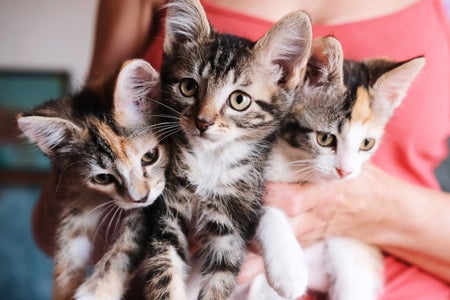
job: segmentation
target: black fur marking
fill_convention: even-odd
[[[101,136],[97,128],[91,127],[90,126],[88,130],[89,132],[90,137],[91,135],[91,139],[89,143],[90,149],[95,149],[93,153],[101,153],[107,156],[111,161],[115,161],[117,158],[117,156],[111,149],[109,142]]]
[[[276,115],[278,114],[277,109],[277,107],[276,107],[270,103],[266,102],[262,100],[256,100],[258,99],[254,100],[259,106],[262,110],[267,112],[271,114],[272,115]]]
[[[227,235],[232,234],[234,233],[234,229],[231,227],[230,227],[225,224],[218,222],[214,220],[209,220],[204,226],[207,232],[217,236],[223,236]]]

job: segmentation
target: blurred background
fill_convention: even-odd
[[[81,85],[90,62],[97,5],[97,0],[0,0],[0,7],[0,298],[12,300],[21,299],[50,299],[51,275],[51,260],[35,246],[30,229],[31,212],[47,175],[49,164],[47,159],[36,149],[18,138],[19,134],[15,122],[15,117],[18,112],[28,110],[50,98],[56,98]],[[435,171],[444,189],[450,192],[450,161],[448,160]],[[448,0],[445,4],[450,7]]]
[[[28,111],[36,105],[50,98],[56,98],[81,85],[90,62],[97,4],[97,0],[0,0],[0,298],[11,300],[34,299],[32,300],[51,299],[52,264],[50,259],[36,247],[32,238],[30,221],[32,209],[38,197],[42,184],[46,179],[49,165],[48,160],[37,149],[26,144],[19,137],[15,121],[16,114],[21,111]]]

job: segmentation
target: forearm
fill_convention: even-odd
[[[60,207],[56,202],[56,197],[55,197],[57,186],[57,179],[54,173],[52,171],[47,181],[44,185],[39,199],[33,210],[32,225],[33,236],[35,241],[39,248],[49,256],[53,256],[54,252],[56,230],[58,222],[58,218]]]
[[[379,217],[379,225],[373,228],[371,234],[358,237],[378,246],[388,253],[413,264],[438,277],[450,282],[450,219],[449,215],[450,207],[450,198],[449,194],[412,185],[397,179],[383,176],[381,184],[385,185],[386,193],[381,201],[387,203],[389,209],[385,215]]]
[[[318,241],[329,236],[343,236],[352,237],[377,246],[386,252],[417,266],[438,277],[450,282],[450,194],[413,185],[391,176],[373,166],[368,165],[358,178],[320,185],[305,185],[278,183],[268,185],[267,205],[279,207],[288,214],[299,241],[303,247],[307,247]]]
[[[89,74],[89,78],[95,78],[97,74],[101,74],[106,70],[117,68],[124,60],[141,56],[151,36],[150,34],[154,15],[164,1],[160,0],[138,0],[134,1],[122,0],[116,0],[112,1],[106,0],[100,0],[98,8],[95,34],[94,47]]]

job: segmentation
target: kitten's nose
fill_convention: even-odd
[[[336,171],[338,175],[340,178],[344,178],[348,176],[352,173],[352,171],[348,171],[338,168],[336,168]]]
[[[196,118],[195,122],[196,124],[196,126],[200,132],[201,133],[205,132],[209,126],[213,125],[214,123],[213,121],[209,121],[203,118]]]

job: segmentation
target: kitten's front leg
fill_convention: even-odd
[[[229,207],[225,209],[219,201],[205,201],[200,211],[200,215],[197,226],[198,236],[201,237],[202,248],[197,255],[201,265],[201,288],[198,299],[209,300],[209,299],[222,300],[230,298],[236,285],[236,279],[241,267],[246,251],[246,245],[248,241],[244,237],[253,231],[249,228],[256,227],[258,219],[256,210],[254,211]],[[230,198],[223,202],[230,204],[234,203],[239,203],[239,200]],[[229,215],[229,211],[234,211],[233,216]],[[231,217],[235,218],[233,221]]]
[[[243,259],[245,255],[246,249],[245,243],[239,234],[228,234],[219,236],[210,236],[206,238],[206,242],[198,255],[201,257],[202,265],[201,274],[202,272],[201,287],[198,299],[205,300],[213,299],[218,300],[222,300],[229,299],[236,285],[236,279],[241,267]]]
[[[257,229],[255,237],[261,248],[268,282],[273,289],[281,296],[288,299],[295,299],[305,294],[307,289],[307,268],[303,251],[297,240],[294,232],[285,215],[279,209],[271,207],[264,207],[264,211]]]
[[[137,267],[141,261],[144,248],[145,230],[145,226],[143,218],[143,211],[139,209],[135,211],[129,212],[122,222],[122,226],[121,234],[112,246],[95,266],[92,274],[77,290],[75,299],[79,300],[102,299],[121,299],[126,287],[126,284],[130,278],[132,273]]]
[[[161,219],[155,223],[158,227],[153,229],[148,246],[148,254],[142,266],[146,282],[145,293],[146,300],[186,300],[186,293],[185,282],[188,269],[186,262],[188,255],[187,239],[176,218],[171,218],[167,216],[161,216]]]
[[[330,299],[335,300],[358,300],[362,299],[369,300],[377,300],[383,284],[383,264],[381,252],[377,248],[354,239],[337,237],[327,239],[326,257],[327,266],[330,271],[332,279],[332,285],[329,292]]]
[[[54,271],[53,300],[61,300],[72,299],[75,292],[86,276],[87,267],[91,257],[92,247],[92,234],[99,217],[99,214],[90,213],[87,208],[82,209],[77,207],[66,208],[62,213],[61,218],[57,233],[56,253],[54,259]]]

